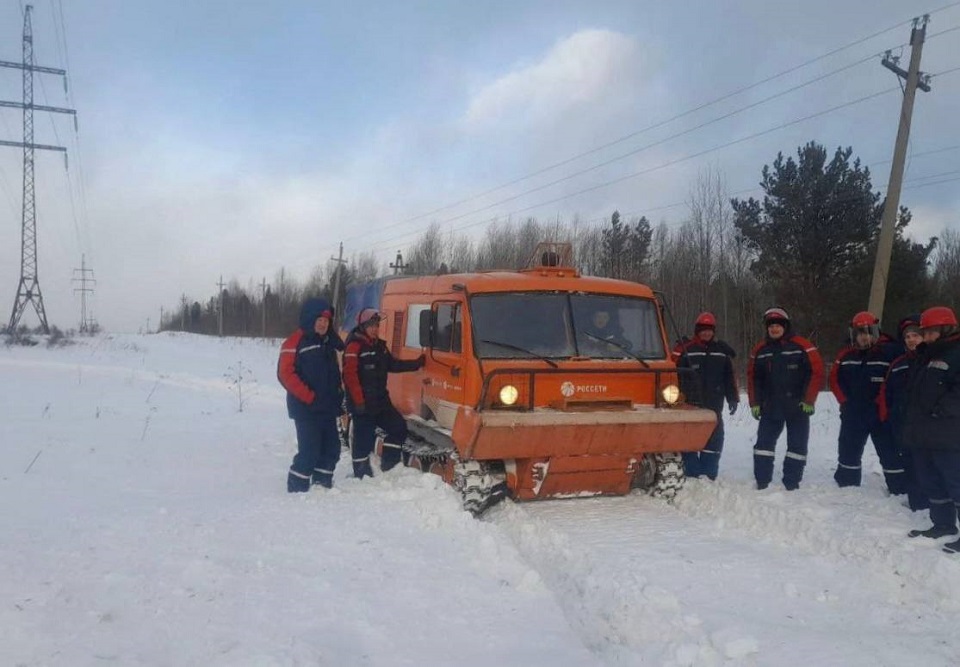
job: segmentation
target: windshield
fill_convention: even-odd
[[[471,314],[475,336],[477,354],[481,358],[567,358],[575,356],[603,359],[627,359],[632,358],[663,359],[664,351],[655,302],[649,299],[595,294],[529,293],[503,293],[474,295],[471,300]]]

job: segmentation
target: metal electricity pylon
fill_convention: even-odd
[[[0,61],[0,67],[21,69],[23,74],[23,102],[0,101],[0,107],[19,108],[23,110],[23,142],[0,141],[0,145],[23,148],[22,234],[21,239],[21,268],[18,288],[8,327],[10,333],[14,333],[28,304],[35,308],[43,333],[50,333],[38,277],[38,263],[34,177],[34,151],[38,149],[59,151],[66,155],[66,147],[34,144],[34,125],[33,114],[35,110],[73,115],[76,124],[76,111],[72,109],[35,105],[33,98],[33,78],[34,72],[64,76],[64,86],[66,90],[66,70],[34,65],[31,15],[33,7],[27,4],[24,15],[22,54],[22,63]]]

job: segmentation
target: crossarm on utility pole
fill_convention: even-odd
[[[29,108],[36,111],[42,111],[67,114],[71,114],[76,116],[77,112],[73,109],[40,105],[32,104]],[[25,104],[18,102],[0,100],[0,107],[23,109],[28,108]]]
[[[46,73],[60,75],[66,75],[66,71],[62,69],[27,64],[7,61],[0,61],[0,67],[12,68],[17,69],[26,70],[34,72]]]
[[[3,140],[0,140],[0,146],[4,146],[22,148],[30,148],[40,150],[50,150],[64,152],[68,151],[65,147],[21,142],[15,142]]]

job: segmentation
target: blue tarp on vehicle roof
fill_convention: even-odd
[[[380,310],[384,286],[388,278],[384,277],[368,282],[351,285],[346,292],[346,301],[342,320],[344,329],[349,330],[356,326],[358,316],[364,308],[372,308]]]

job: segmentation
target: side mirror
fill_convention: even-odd
[[[431,347],[431,338],[432,310],[424,310],[419,313],[419,344],[421,348],[426,348]]]

